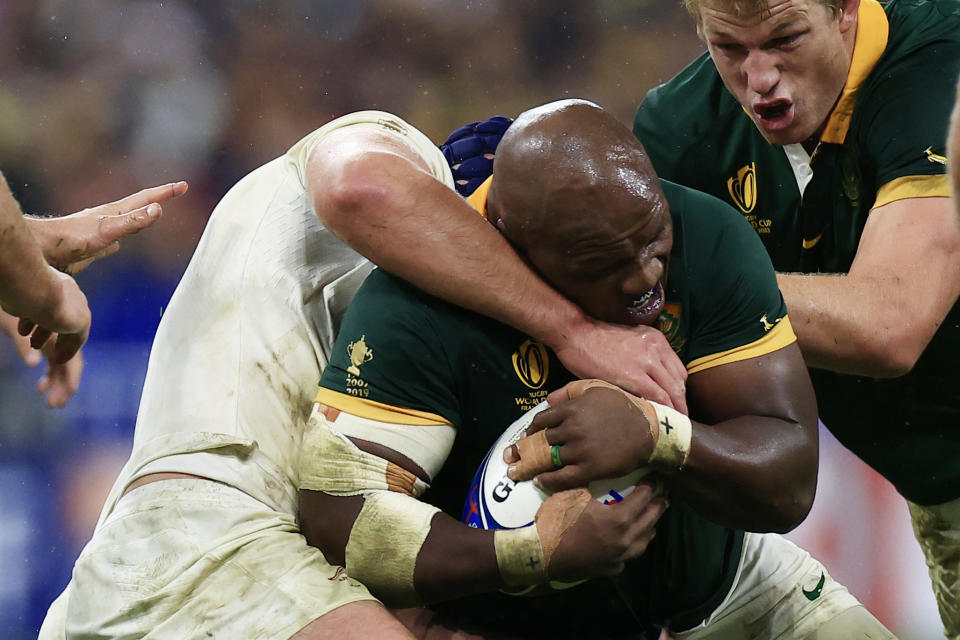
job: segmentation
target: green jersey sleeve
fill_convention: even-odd
[[[717,194],[722,186],[710,170],[726,161],[731,151],[725,144],[731,134],[743,128],[742,118],[743,112],[725,89],[708,54],[703,54],[667,83],[655,88],[648,93],[636,112],[633,131],[643,145],[660,177],[700,191]]]
[[[437,339],[441,329],[438,319],[445,304],[378,268],[373,271],[358,291],[344,318],[328,364],[320,381],[320,387],[356,398],[358,402],[351,405],[351,411],[364,416],[364,406],[372,409],[405,408],[439,417],[457,427],[461,420],[456,380],[443,340]]]
[[[902,59],[885,73],[873,73],[876,79],[860,98],[860,107],[863,111],[857,135],[870,163],[875,165],[877,188],[899,178],[910,176],[940,175],[946,172],[945,156],[946,134],[955,96],[956,79],[960,73],[960,39],[928,43],[913,55]]]

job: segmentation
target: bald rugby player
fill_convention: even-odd
[[[708,51],[666,84],[650,92],[637,111],[634,127],[660,176],[714,195],[736,207],[755,229],[771,257],[815,385],[822,418],[839,440],[894,484],[908,502],[916,534],[925,555],[948,636],[960,638],[960,518],[960,379],[953,363],[960,349],[960,233],[947,179],[946,130],[960,67],[960,4],[955,0],[895,0],[881,4],[873,0],[686,0]],[[457,158],[460,170],[477,168],[471,156]],[[555,488],[569,486],[555,478],[545,481]],[[470,139],[460,139],[461,148],[470,148]]]
[[[505,136],[498,155],[496,176],[470,199],[547,281],[597,319],[649,327],[668,309],[685,318],[667,332],[689,370],[690,418],[670,407],[632,396],[611,385],[578,381],[552,393],[552,400],[577,396],[539,414],[534,424],[550,427],[548,439],[524,449],[549,465],[524,469],[523,455],[512,472],[517,478],[548,469],[584,469],[599,477],[615,477],[641,467],[654,469],[671,488],[671,506],[638,545],[621,540],[622,556],[591,563],[598,579],[539,599],[481,593],[573,579],[570,554],[599,516],[613,515],[621,535],[650,529],[665,505],[643,485],[617,505],[600,505],[585,490],[556,493],[543,504],[533,526],[494,532],[474,529],[458,521],[473,472],[505,426],[573,377],[542,344],[517,330],[429,296],[383,270],[373,271],[352,302],[322,380],[317,409],[306,429],[300,461],[301,517],[306,538],[390,605],[437,604],[439,629],[464,629],[484,637],[639,637],[657,627],[687,638],[741,638],[748,628],[756,638],[888,638],[892,637],[816,560],[776,534],[744,534],[743,529],[786,532],[802,520],[811,504],[816,478],[816,410],[809,382],[769,260],[747,223],[720,201],[657,179],[641,147],[629,130],[593,103],[575,100],[549,104],[523,114]],[[597,554],[610,543],[599,534],[587,553]]]

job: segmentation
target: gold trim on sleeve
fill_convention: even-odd
[[[797,340],[788,316],[784,316],[781,320],[774,325],[764,336],[753,342],[732,349],[701,357],[694,360],[687,364],[688,375],[714,367],[766,355],[789,345]]]
[[[896,201],[910,198],[929,197],[950,197],[950,186],[947,174],[933,175],[905,176],[893,180],[883,185],[878,191],[873,209]]]
[[[320,386],[315,401],[354,415],[373,420],[394,424],[399,424],[419,426],[438,426],[449,425],[450,421],[439,415],[410,408],[394,406],[367,399],[352,396],[326,388]]]

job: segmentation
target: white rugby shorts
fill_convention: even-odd
[[[758,640],[797,640],[806,638],[845,612],[859,607],[854,619],[866,621],[866,631],[886,631],[846,588],[831,577],[822,564],[801,548],[779,535],[745,533],[741,560],[733,587],[723,602],[703,623],[692,629],[673,634],[679,640],[740,640],[747,638]],[[869,637],[894,637],[881,635]]]
[[[65,594],[52,605],[40,636],[41,640],[66,637],[219,638],[252,638],[287,639],[314,620],[341,605],[363,600],[375,600],[362,584],[347,577],[343,569],[329,564],[318,549],[308,546],[291,514],[275,511],[238,489],[213,481],[187,478],[157,481],[137,488],[124,495],[80,555]]]

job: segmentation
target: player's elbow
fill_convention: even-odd
[[[915,355],[911,354],[898,354],[888,353],[877,359],[870,368],[872,376],[878,378],[897,378],[908,374],[913,368],[919,358],[919,352]]]
[[[774,506],[769,519],[769,532],[782,534],[790,532],[803,522],[811,510],[815,495],[816,483],[815,474],[812,482],[803,484],[803,486],[793,487],[782,496]]]
[[[866,371],[870,376],[878,378],[896,378],[907,374],[912,370],[920,358],[935,330],[934,322],[930,322],[934,330],[921,332],[917,330],[912,326],[907,326],[878,337],[864,348],[863,357]]]
[[[323,183],[312,190],[313,204],[317,214],[328,228],[332,230],[348,243],[352,245],[354,239],[376,226],[376,221],[372,218],[383,209],[384,203],[391,201],[389,183],[384,180],[382,174],[374,169],[361,156],[344,161],[336,172],[329,172]]]
[[[776,477],[764,484],[768,487],[766,515],[763,530],[776,533],[787,533],[803,522],[811,510],[816,492],[818,464],[818,447],[814,440],[793,451],[791,464],[786,465],[780,464],[776,465]]]

